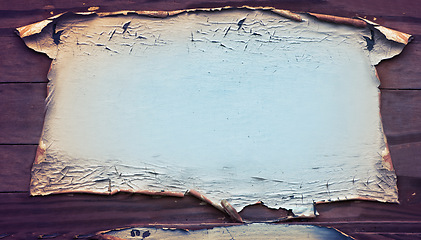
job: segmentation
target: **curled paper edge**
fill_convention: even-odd
[[[220,11],[226,9],[237,9],[260,10],[269,11],[291,20],[299,22],[303,21],[300,15],[287,10],[276,9],[271,7],[253,7],[245,6],[237,8],[228,6],[220,8],[204,8],[168,11],[124,11],[97,13],[95,12],[78,12],[69,14],[82,15],[91,15],[95,14],[100,17],[120,15],[135,14],[142,16],[165,18],[180,14],[201,11],[213,12],[214,11]],[[384,27],[365,19],[354,19],[314,13],[306,13],[320,20],[333,23],[349,25],[360,28],[371,26],[380,31],[389,40],[407,45],[411,41],[412,35]],[[30,36],[41,33],[43,29],[64,15],[69,13],[65,12],[54,16],[39,22],[17,28],[18,35],[23,39]],[[184,197],[185,193],[165,191],[151,191],[145,190],[137,191],[115,190],[104,193],[89,191],[78,191],[74,190],[66,191],[59,191],[58,194],[69,193],[90,193],[108,195],[112,195],[121,192],[126,192],[149,195],[156,196]],[[226,200],[222,200],[221,205],[216,204],[195,190],[189,190],[188,193],[196,197],[222,211],[227,213],[234,221],[243,222],[243,221],[238,213]],[[41,139],[35,157],[34,164],[42,163],[46,157],[46,147]],[[387,143],[385,138],[386,148],[381,154],[384,166],[389,170],[393,170],[393,167]],[[370,200],[372,199],[352,198],[356,200]]]
[[[146,16],[160,18],[164,18],[177,15],[183,13],[187,13],[204,11],[208,12],[219,11],[227,9],[236,9],[259,10],[270,11],[281,16],[298,22],[303,21],[299,14],[292,12],[288,10],[277,9],[272,7],[251,7],[245,5],[241,7],[233,7],[229,6],[218,8],[205,8],[189,9],[169,11],[142,11],[126,10],[111,12],[97,12],[93,11],[89,12],[75,12],[72,14],[81,15],[88,15],[95,14],[101,17],[120,15],[136,14],[142,16]],[[65,12],[51,17],[45,20],[24,26],[20,27],[16,29],[19,36],[22,38],[28,37],[39,33],[49,24],[63,15],[64,15],[70,12]]]

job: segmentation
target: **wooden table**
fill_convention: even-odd
[[[408,239],[421,238],[421,53],[421,2],[408,0],[395,1],[391,0],[355,1],[336,0],[264,1],[180,1],[176,0],[148,1],[109,1],[18,0],[0,2],[0,131],[0,236],[7,239],[44,237],[71,238],[89,238],[98,231],[127,226],[177,226],[191,229],[234,224],[228,216],[193,197],[175,198],[171,197],[157,198],[141,195],[122,193],[112,196],[104,196],[84,194],[60,195],[41,197],[29,197],[30,171],[43,124],[47,80],[46,76],[51,62],[46,56],[28,49],[15,33],[14,28],[42,20],[53,15],[67,11],[87,11],[89,7],[99,7],[99,11],[136,10],[170,10],[203,7],[242,6],[272,6],[276,8],[319,13],[347,17],[363,17],[390,28],[412,34],[414,39],[399,56],[382,62],[377,68],[381,83],[381,112],[394,166],[397,173],[400,205],[365,201],[351,201],[320,204],[315,207],[321,215],[314,219],[296,220],[289,222],[295,224],[312,224],[334,227],[358,239]],[[240,212],[243,218],[252,221],[261,221],[270,216],[286,217],[286,210],[272,210],[256,204]]]

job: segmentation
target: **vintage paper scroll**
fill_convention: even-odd
[[[260,201],[270,207],[292,209],[295,214],[313,215],[313,202],[352,199],[370,199],[397,203],[396,177],[389,157],[379,111],[379,84],[374,65],[401,52],[411,36],[356,19],[331,18],[323,15],[297,14],[282,10],[242,8],[164,12],[126,12],[105,14],[83,13],[70,13],[17,29],[28,47],[47,54],[53,61],[48,77],[50,81],[44,129],[32,171],[31,194],[38,195],[66,192],[114,193],[122,190],[163,194],[182,194],[189,189],[194,189],[213,200],[226,200],[238,210],[247,205]]]

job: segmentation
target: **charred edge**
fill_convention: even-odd
[[[365,28],[367,25],[368,24],[364,21],[359,19],[355,19],[343,17],[339,17],[335,16],[322,14],[312,13],[308,13],[309,15],[317,18],[318,20],[333,23],[340,24],[349,25],[360,28]]]
[[[272,9],[271,11],[281,16],[286,18],[297,22],[301,22],[303,21],[300,15],[299,15],[288,10]]]
[[[90,194],[95,195],[110,196],[115,195],[119,193],[136,194],[147,195],[153,197],[174,197],[183,198],[184,194],[180,192],[162,191],[153,191],[143,190],[139,191],[121,190],[115,190],[109,191],[109,189],[106,190],[108,191],[102,192],[86,190],[64,190],[52,193],[38,194],[37,195],[52,195],[73,194]],[[104,181],[109,181],[108,179]],[[35,194],[30,194],[33,195]]]
[[[255,10],[270,11],[281,16],[297,22],[302,22],[301,16],[288,10],[277,9],[270,7],[252,7],[245,5],[241,7],[233,7],[229,6],[217,8],[203,8],[189,9],[169,11],[128,11],[110,12],[106,13],[106,12],[100,13],[102,12],[96,12],[97,16],[103,17],[115,15],[121,15],[136,14],[140,16],[144,16],[158,18],[166,18],[171,16],[175,16],[183,13],[200,12],[213,12],[225,10],[230,9],[240,9]]]
[[[114,190],[110,192],[109,195],[113,195],[119,193],[127,193],[140,194],[152,196],[163,197],[177,197],[181,198],[184,197],[184,194],[180,192],[164,191],[165,190],[160,191],[156,191],[142,190],[138,191],[120,190]]]

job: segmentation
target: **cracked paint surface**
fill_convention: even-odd
[[[101,232],[97,235],[99,239],[109,239],[113,236],[113,239],[179,239],[225,239],[229,240],[242,239],[278,239],[281,235],[283,239],[293,239],[297,240],[304,239],[320,240],[325,239],[337,239],[350,240],[352,238],[334,229],[324,227],[300,225],[276,225],[256,223],[255,224],[225,227],[216,227],[211,229],[195,230],[194,231],[186,230],[163,228],[133,228],[113,230]]]
[[[244,9],[188,12],[165,18],[154,18],[133,14],[104,16],[67,14],[55,19],[38,33],[24,37],[26,44],[37,51],[46,53],[53,61],[48,77],[50,81],[45,122],[38,155],[32,170],[31,195],[42,195],[61,192],[82,191],[105,193],[123,190],[134,191],[140,190],[182,192],[194,188],[214,200],[227,199],[237,210],[261,200],[268,207],[292,209],[295,214],[313,215],[313,202],[352,199],[370,199],[397,203],[396,177],[390,165],[386,168],[382,157],[388,153],[379,112],[379,85],[374,66],[384,59],[393,57],[402,51],[404,44],[389,40],[378,30],[372,27],[361,28],[324,22],[306,14],[300,14],[302,22],[291,20],[269,11]]]

